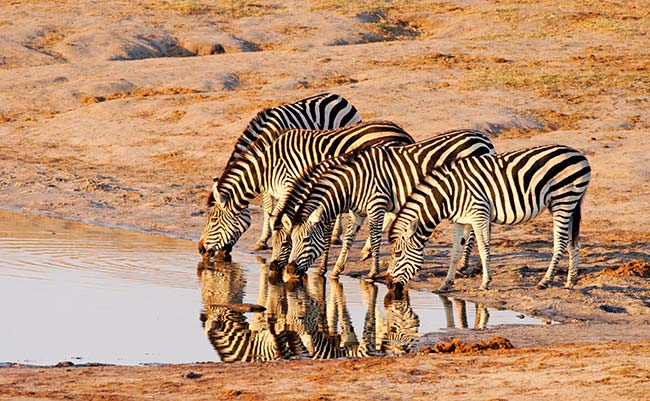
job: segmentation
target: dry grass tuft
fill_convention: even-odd
[[[499,64],[507,62],[507,60],[500,58],[489,59],[478,56],[472,56],[464,53],[452,54],[445,54],[437,52],[432,52],[423,55],[419,55],[402,59],[390,60],[373,60],[368,62],[369,65],[406,68],[413,70],[444,69],[463,69],[467,70],[475,68],[486,68],[484,64],[490,61]]]
[[[111,100],[130,98],[139,98],[155,96],[167,95],[190,94],[199,93],[198,90],[187,88],[172,87],[160,89],[140,88],[127,92],[117,92],[105,95],[95,95],[85,96],[80,99],[80,102],[85,105],[99,103]]]
[[[562,60],[540,60],[529,62],[496,63],[488,68],[474,68],[463,77],[459,85],[462,89],[479,90],[491,87],[501,87],[511,89],[532,91],[542,97],[565,100],[569,103],[581,103],[598,96],[624,93],[631,96],[650,96],[650,60],[647,55],[633,54],[611,54],[609,49],[589,49],[588,54],[572,56]]]
[[[151,7],[166,10],[170,10],[186,16],[195,15],[214,15],[230,19],[239,19],[247,17],[257,17],[269,14],[275,11],[276,5],[272,2],[260,0],[256,1],[242,0],[224,0],[220,1],[204,0],[164,0],[162,1],[149,1],[148,4]]]

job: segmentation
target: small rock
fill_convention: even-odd
[[[188,372],[185,377],[189,379],[197,379],[202,377],[202,374],[195,373],[193,372]]]
[[[600,309],[606,312],[613,313],[625,313],[627,312],[625,308],[608,305],[607,305],[604,304],[599,306]]]
[[[73,362],[69,361],[61,361],[63,362],[59,362],[54,366],[57,367],[68,367],[75,366],[75,364]]]

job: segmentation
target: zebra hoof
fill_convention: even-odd
[[[540,289],[546,289],[548,288],[550,284],[550,280],[543,279],[537,284],[537,288]]]
[[[334,280],[338,280],[340,276],[340,273],[338,272],[332,272],[329,276],[330,279]]]
[[[364,248],[361,252],[360,255],[360,261],[364,261],[368,259],[371,255],[371,251]]]
[[[573,289],[575,285],[575,283],[573,282],[567,282],[564,286],[565,289]]]
[[[343,243],[340,239],[336,238],[331,240],[331,245],[342,245]]]
[[[450,291],[453,284],[453,281],[449,281],[451,282],[445,282],[439,286],[438,291],[439,292],[448,292]]]
[[[489,284],[487,283],[482,284],[479,288],[479,290],[485,291],[489,290]]]
[[[269,248],[267,244],[262,242],[258,242],[255,247],[254,250],[255,251],[268,250]]]

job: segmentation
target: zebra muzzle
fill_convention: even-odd
[[[199,252],[203,258],[204,261],[208,261],[215,255],[215,251],[214,247],[210,248],[206,248],[201,242],[199,245]]]
[[[400,282],[395,282],[390,272],[386,277],[386,284],[389,294],[392,299],[401,299],[404,294],[404,283]]]
[[[304,272],[303,272],[299,270],[297,264],[294,262],[290,262],[286,267],[286,273],[292,276],[297,277],[301,276]]]
[[[278,260],[273,260],[269,265],[269,270],[275,272],[281,272],[284,266],[284,263]]]

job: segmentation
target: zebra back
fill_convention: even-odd
[[[398,125],[387,121],[374,121],[323,131],[316,131],[293,129],[285,131],[269,146],[264,138],[259,138],[249,146],[248,151],[231,165],[220,178],[216,187],[222,198],[223,203],[235,209],[242,209],[264,186],[271,187],[278,182],[285,184],[290,179],[301,174],[308,168],[327,159],[343,154],[355,149],[377,146],[393,146],[414,143],[413,138]]]
[[[274,224],[274,230],[282,230],[284,219],[294,220],[295,213],[299,207],[304,203],[312,191],[313,187],[318,181],[320,177],[334,167],[340,165],[353,163],[360,154],[369,148],[363,147],[351,151],[339,156],[328,159],[311,167],[306,169],[302,174],[290,180],[287,186],[287,190],[278,203]]]
[[[261,137],[265,143],[269,144],[285,130],[295,128],[315,130],[322,130],[360,123],[361,118],[356,108],[346,99],[336,94],[323,93],[318,95],[302,99],[292,103],[262,110],[252,119],[236,143],[224,170],[225,171],[246,152],[251,144]]]
[[[467,198],[476,198],[482,201],[480,207],[485,209],[492,221],[501,224],[517,224],[531,219],[554,203],[565,203],[573,207],[578,205],[589,182],[591,169],[585,156],[578,151],[569,147],[557,145],[547,145],[495,155],[489,155],[459,160],[433,171],[414,189],[398,214],[389,232],[389,240],[394,243],[400,235],[410,231],[421,241],[426,241],[441,220],[461,216],[471,204]]]
[[[486,134],[473,130],[458,130],[443,133],[414,144],[388,148],[371,148],[342,159],[326,170],[319,174],[316,181],[310,184],[308,194],[291,193],[295,199],[289,199],[287,203],[301,204],[294,215],[293,224],[304,223],[319,206],[325,210],[323,223],[328,223],[337,215],[344,212],[353,193],[369,196],[370,191],[377,190],[378,180],[383,182],[384,188],[381,189],[397,197],[394,207],[398,209],[410,192],[429,171],[452,162],[457,159],[494,153],[494,147]]]

